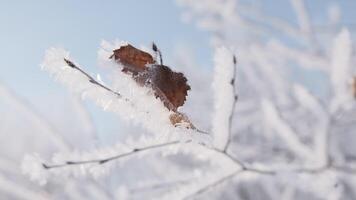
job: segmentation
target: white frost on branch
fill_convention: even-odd
[[[29,154],[24,157],[21,167],[23,174],[28,175],[32,181],[38,182],[41,185],[45,185],[50,178],[56,178],[77,177],[90,176],[94,178],[98,178],[107,174],[111,169],[115,167],[115,163],[123,164],[126,161],[132,158],[140,158],[148,153],[154,152],[160,148],[158,148],[147,151],[138,152],[131,155],[130,153],[135,151],[134,149],[144,148],[148,146],[161,144],[160,139],[154,138],[148,138],[143,136],[135,140],[129,139],[124,143],[118,143],[113,146],[102,148],[98,148],[88,151],[78,151],[56,153],[52,158],[50,162],[43,160],[45,159],[40,158],[38,154]],[[171,146],[164,147],[164,156],[176,153],[179,147],[180,143],[175,143],[178,147],[174,148],[170,147]],[[128,153],[129,155],[100,164],[100,162],[94,162],[98,160],[109,158],[120,155],[124,155]],[[67,162],[79,162],[82,161],[94,161],[89,163],[85,163],[78,165],[72,165]],[[65,166],[63,167],[55,167],[46,169],[43,164],[47,166]]]
[[[349,31],[347,29],[343,29],[337,36],[334,40],[332,48],[331,57],[330,77],[333,91],[333,97],[330,110],[331,110],[331,114],[335,112],[347,102],[352,97],[352,93],[348,84],[349,80],[352,78],[353,72],[351,66],[352,47],[352,43]]]
[[[235,100],[235,96],[233,82],[235,78],[234,70],[233,55],[231,51],[224,47],[216,49],[214,60],[215,65],[214,70],[214,79],[212,84],[214,95],[215,104],[214,106],[215,112],[213,116],[212,127],[212,131],[214,146],[219,149],[224,149],[226,144],[228,143],[230,132],[230,116],[232,112],[233,106]]]

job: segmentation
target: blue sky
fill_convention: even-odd
[[[56,82],[45,72],[41,71],[39,66],[42,61],[45,50],[53,46],[62,47],[70,51],[73,58],[90,72],[97,72],[97,50],[102,39],[111,41],[115,39],[121,39],[137,45],[149,45],[154,40],[163,52],[167,65],[177,46],[188,46],[194,52],[199,64],[206,66],[212,65],[209,45],[208,34],[197,29],[192,25],[184,24],[180,18],[180,8],[172,1],[163,0],[141,1],[137,0],[123,1],[106,0],[102,1],[77,1],[63,0],[59,1],[51,0],[42,1],[36,0],[32,1],[4,0],[0,2],[0,56],[0,83],[4,84],[12,89],[19,95],[26,98],[30,102],[45,116],[49,116],[54,124],[63,123],[63,113],[71,112],[68,106],[68,90],[60,84]],[[117,119],[113,114],[105,112],[95,106],[91,102],[86,104],[92,114],[94,122],[100,133],[111,133],[119,131],[117,124]]]
[[[129,1],[115,1],[111,0],[101,1],[56,1],[52,0],[46,1],[14,1],[0,1],[0,22],[1,26],[0,39],[1,46],[0,51],[0,81],[14,89],[19,93],[27,97],[37,96],[55,89],[53,82],[46,73],[40,71],[39,65],[43,57],[45,49],[54,46],[63,47],[70,51],[75,60],[90,70],[95,71],[97,50],[102,39],[109,40],[120,39],[125,40],[137,45],[149,45],[153,40],[157,43],[167,58],[171,57],[175,47],[182,44],[190,46],[197,54],[198,60],[205,62],[206,58],[210,53],[208,47],[208,34],[198,30],[191,25],[184,24],[180,19],[180,11],[173,1],[160,0],[146,1],[133,0]]]

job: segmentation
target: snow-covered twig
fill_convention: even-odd
[[[213,136],[214,140],[214,145],[219,149],[226,150],[230,142],[231,138],[233,113],[234,113],[236,101],[237,102],[235,72],[236,74],[236,59],[234,55],[226,48],[223,47],[216,50],[214,61],[215,61],[214,80],[212,86],[214,90],[215,98],[215,112],[212,123],[213,124],[212,131]]]
[[[233,57],[234,68],[233,75],[234,78],[231,81],[232,86],[233,84],[233,92],[234,96],[233,105],[231,109],[231,111],[229,117],[229,133],[228,140],[225,145],[224,150],[225,151],[226,151],[230,144],[232,139],[232,126],[234,117],[235,107],[238,99],[238,95],[236,93],[237,88],[236,83],[236,66],[237,62],[235,54]]]
[[[54,164],[52,165],[43,163],[43,167],[46,169],[59,168],[68,166],[73,165],[78,165],[89,164],[93,163],[102,164],[115,160],[135,154],[151,150],[169,146],[174,144],[178,144],[181,142],[179,141],[174,141],[172,142],[171,142],[160,144],[149,146],[141,148],[132,149],[132,150],[125,153],[120,154],[106,158],[90,160],[80,161],[67,161],[66,163],[62,164]]]
[[[342,107],[343,107],[347,101],[353,100],[348,83],[353,76],[353,72],[351,66],[352,53],[353,47],[350,33],[347,29],[343,29],[336,37],[333,42],[333,47],[331,56],[330,69],[329,74],[332,86],[333,99],[330,104],[330,113],[334,113]]]
[[[76,65],[71,61],[65,58],[63,58],[63,59],[69,67],[71,67],[76,70],[83,74],[84,75],[89,79],[89,82],[100,87],[105,90],[106,90],[111,93],[115,94],[118,98],[122,98],[121,94],[115,91],[114,91],[101,83],[100,83],[97,81],[91,76],[79,67]],[[130,101],[129,100],[125,98],[124,100],[126,101]]]

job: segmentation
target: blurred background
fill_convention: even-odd
[[[243,161],[259,165],[276,167],[305,166],[323,166],[328,162],[355,167],[356,118],[352,84],[355,71],[355,17],[356,1],[350,0],[304,0],[267,0],[229,0],[123,1],[2,1],[0,3],[0,72],[0,196],[4,199],[111,199],[161,199],[164,195],[180,191],[182,181],[172,178],[183,171],[188,181],[190,174],[197,169],[202,174],[211,174],[212,168],[216,177],[223,168],[196,161],[185,161],[183,154],[167,159],[152,157],[144,159],[145,166],[130,167],[130,163],[115,169],[112,174],[99,180],[89,178],[50,182],[45,186],[38,186],[21,173],[20,164],[25,154],[36,152],[48,160],[55,153],[61,151],[60,145],[65,142],[73,150],[83,151],[110,146],[127,139],[149,133],[141,127],[123,122],[116,115],[98,108],[93,103],[71,93],[40,68],[46,48],[62,47],[70,51],[71,55],[81,66],[94,75],[100,73],[107,82],[110,70],[97,66],[97,51],[102,40],[124,40],[134,45],[149,47],[154,41],[161,50],[166,64],[186,75],[192,88],[182,111],[204,130],[211,130],[214,111],[214,92],[211,88],[214,72],[214,49],[223,45],[233,50],[238,59],[238,70],[237,74],[239,99],[235,112],[233,127],[233,141],[229,151]],[[317,177],[306,175],[292,183],[297,175],[289,174],[284,177],[265,177],[232,182],[192,198],[201,199],[356,199],[356,182],[355,175],[330,171]],[[163,167],[173,167],[167,174],[158,174]],[[307,158],[302,149],[310,150],[314,154]],[[175,199],[184,199],[184,194],[178,192]],[[138,159],[131,162],[137,164],[144,162]]]

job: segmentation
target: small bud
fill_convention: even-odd
[[[232,85],[234,85],[235,81],[235,79],[232,79],[230,83]]]
[[[105,159],[107,160],[103,160],[99,161],[99,164],[103,164],[109,161],[110,160]]]
[[[64,61],[68,64],[67,65],[73,68],[75,68],[76,67],[74,63],[70,61],[65,58],[64,57]]]
[[[152,46],[153,51],[157,52],[158,50],[158,48],[154,42],[153,41]]]

